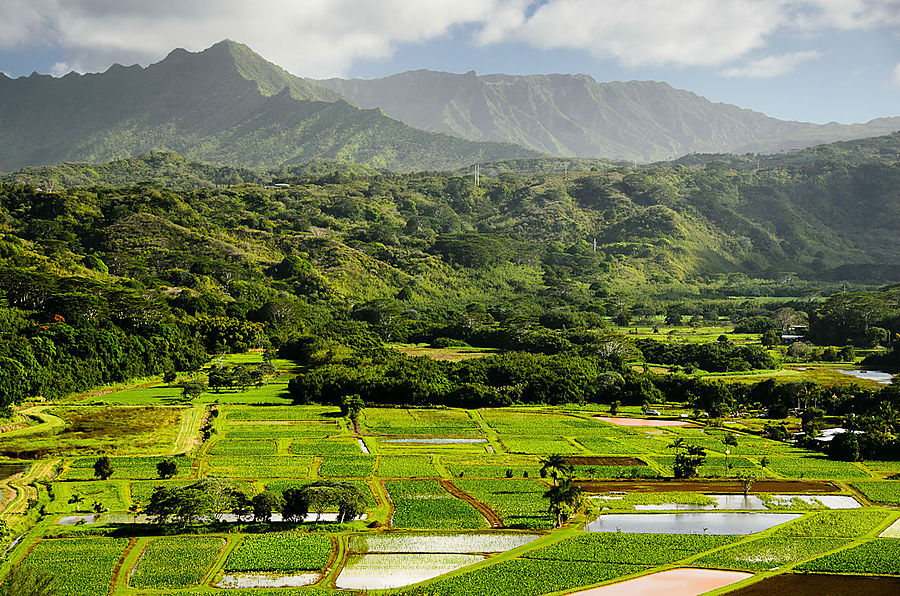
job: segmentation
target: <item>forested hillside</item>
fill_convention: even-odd
[[[884,118],[856,125],[830,124],[826,125],[780,120],[733,105],[712,102],[693,93],[654,81],[598,82],[588,75],[548,74],[518,76],[499,74],[476,76],[474,72],[463,74],[417,70],[378,79],[331,79],[313,82],[335,91],[363,108],[380,107],[390,116],[421,129],[452,134],[469,140],[509,142],[554,155],[653,161],[696,152],[773,152],[797,149],[821,143],[886,134],[900,129],[900,118]]]
[[[608,333],[606,326],[663,317],[676,322],[726,319],[754,334],[780,328],[773,311],[784,307],[810,317],[811,337],[828,347],[828,358],[839,358],[836,346],[890,345],[897,328],[896,289],[874,294],[837,294],[848,277],[870,283],[889,280],[898,266],[898,142],[898,134],[761,160],[692,155],[692,167],[672,162],[639,168],[595,162],[594,171],[514,174],[502,163],[476,187],[471,177],[437,173],[393,174],[317,161],[305,170],[224,170],[164,154],[92,168],[82,163],[37,171],[42,184],[56,179],[56,190],[26,184],[0,183],[0,379],[6,405],[28,395],[60,396],[129,378],[196,369],[210,354],[273,347],[310,369],[291,386],[295,400],[304,402],[354,391],[374,400],[459,404],[607,400],[613,392],[634,404],[690,393],[701,408],[719,411],[753,400],[783,411],[795,394],[772,387],[728,389],[693,378],[649,375],[632,370],[632,361],[658,361],[672,366],[721,372],[774,368],[779,364],[760,346],[717,341],[692,347],[632,341]],[[462,343],[511,353],[478,364],[441,364],[382,351],[382,342]],[[116,188],[98,183],[122,177],[126,162],[153,181]],[[95,186],[63,188],[63,179],[89,175]],[[730,297],[791,296],[768,306]],[[228,175],[263,182],[226,185]],[[822,305],[808,297],[823,293],[835,295]],[[540,172],[551,161],[531,164]],[[26,181],[36,170],[17,174]]]
[[[0,76],[0,169],[10,170],[32,165],[54,164],[67,160],[97,162],[160,150],[176,151],[188,157],[232,165],[274,167],[301,163],[318,158],[334,158],[398,170],[454,168],[477,161],[538,155],[533,151],[507,144],[476,143],[445,135],[421,131],[385,116],[379,109],[359,110],[328,90],[302,80],[267,62],[242,45],[225,40],[198,54],[176,49],[162,61],[148,67],[115,65],[104,73],[81,75],[73,73],[59,79],[39,74],[17,79]]]

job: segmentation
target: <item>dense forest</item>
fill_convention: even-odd
[[[649,362],[722,373],[779,367],[763,346],[738,345],[729,341],[684,345],[665,339],[635,341],[607,330],[611,322],[625,327],[661,315],[674,323],[730,320],[737,330],[776,334],[790,323],[778,314],[786,309],[808,324],[816,358],[839,360],[854,347],[887,346],[879,362],[896,362],[892,347],[900,322],[897,286],[873,290],[900,266],[896,232],[900,210],[900,134],[767,158],[763,165],[748,158],[693,157],[695,164],[669,163],[640,167],[594,162],[580,172],[547,172],[543,161],[500,164],[476,187],[471,177],[444,173],[398,174],[328,162],[272,171],[195,164],[168,152],[94,167],[76,164],[19,172],[0,185],[0,378],[6,406],[32,394],[54,397],[129,378],[195,369],[213,353],[275,347],[308,367],[291,387],[297,402],[331,398],[353,392],[374,403],[488,403],[609,401],[612,389],[636,404],[674,398],[718,412],[757,404],[783,411],[795,398],[774,388],[741,390],[679,374],[660,375],[634,371],[634,363]],[[384,342],[421,342],[500,349],[503,353],[472,363],[431,362],[383,351]],[[778,302],[752,301],[755,296],[792,297]],[[125,180],[124,171],[151,181]]]

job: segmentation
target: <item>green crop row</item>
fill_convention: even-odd
[[[210,450],[210,455],[275,455],[277,452],[277,445],[274,441],[264,440],[224,439],[216,442]]]
[[[125,539],[94,538],[47,539],[40,541],[28,555],[22,565],[27,569],[32,569],[41,576],[54,578],[57,591],[52,593],[62,596],[94,596],[108,593],[114,570],[129,542]]]
[[[298,425],[231,425],[225,434],[226,439],[268,439],[291,438],[304,438],[315,437],[322,438],[339,433],[340,429],[335,426],[318,425],[310,427]]]
[[[891,505],[900,505],[900,482],[896,481],[863,481],[852,483],[852,486],[861,492],[868,499],[875,502]]]
[[[337,408],[325,406],[281,406],[277,407],[227,407],[227,421],[264,421],[268,420],[285,421],[311,421],[322,422],[325,415],[337,412]]]
[[[583,532],[565,540],[528,553],[524,557],[532,559],[542,559],[560,561],[581,561],[605,564],[636,564],[654,566],[669,564],[696,554],[734,542],[738,538],[730,536],[659,534],[636,534]]]
[[[377,469],[377,475],[383,478],[419,478],[438,477],[439,475],[433,464],[429,456],[380,456]]]
[[[817,455],[786,457],[770,457],[768,467],[777,473],[789,478],[837,479],[852,478],[870,478],[868,474],[852,463],[833,460]]]
[[[392,523],[395,527],[414,529],[447,529],[480,528],[488,527],[487,521],[476,509],[469,504],[452,496],[436,481],[393,481],[384,483],[394,505],[394,512]]]
[[[564,564],[554,560],[512,559],[429,584],[422,592],[410,591],[409,595],[425,593],[435,596],[457,596],[461,594],[476,594],[480,596],[535,596],[599,583],[640,571],[647,568],[637,565],[615,564],[601,564],[578,561],[569,561]]]
[[[548,487],[538,481],[518,478],[504,479],[464,479],[454,480],[455,485],[489,507],[501,517],[507,527],[517,528],[544,529],[552,527],[553,523],[547,512],[549,503],[543,496]]]
[[[854,510],[831,510],[808,515],[776,531],[777,535],[784,536],[807,537],[830,537],[853,538],[862,536],[875,528],[884,521],[887,513],[883,511],[860,509]]]
[[[239,546],[229,557],[225,567],[225,571],[257,571],[286,572],[319,570],[327,564],[332,552],[332,542],[329,536],[320,534],[300,534],[271,533],[246,536]]]
[[[319,470],[319,475],[326,478],[337,477],[367,477],[373,474],[377,459],[373,456],[362,455],[362,456],[349,457],[341,456],[325,457],[323,460]]]
[[[134,569],[129,582],[132,587],[158,589],[182,589],[198,584],[216,559],[224,543],[222,537],[210,536],[179,536],[154,539],[148,544]]]
[[[818,554],[837,548],[846,543],[844,539],[785,537],[776,536],[761,539],[738,545],[707,555],[698,560],[696,564],[705,567],[754,571],[762,571],[810,558]]]
[[[341,439],[300,439],[292,441],[290,447],[290,452],[294,454],[303,455],[360,455],[362,452],[359,444],[356,439],[346,438]]]
[[[208,475],[213,476],[240,478],[307,478],[311,477],[312,458],[300,456],[246,456],[230,455],[228,456],[213,456],[208,461]]]
[[[860,573],[884,575],[900,575],[900,539],[883,538],[870,541],[851,548],[827,555],[799,566],[798,569],[809,571],[848,573]]]

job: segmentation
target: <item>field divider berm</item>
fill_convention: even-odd
[[[488,522],[492,528],[503,528],[504,526],[502,519],[499,515],[485,504],[479,501],[464,491],[455,486],[450,480],[440,478],[439,482],[442,487],[455,497],[473,506]]]
[[[227,563],[229,557],[240,544],[245,536],[241,535],[227,534],[222,536],[225,541],[215,561],[210,567],[207,573],[199,583],[201,586],[212,585],[213,580],[222,572]]]

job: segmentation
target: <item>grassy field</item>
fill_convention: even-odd
[[[740,427],[629,427],[598,420],[606,407],[521,407],[468,410],[448,408],[364,409],[356,429],[334,407],[280,405],[275,384],[246,392],[213,393],[186,406],[166,387],[121,387],[89,400],[39,406],[40,419],[24,434],[0,435],[0,445],[8,449],[42,449],[34,454],[55,476],[35,493],[45,515],[10,553],[2,572],[17,562],[24,569],[68,570],[74,579],[62,594],[133,594],[139,591],[209,590],[227,575],[255,574],[270,579],[303,572],[316,583],[287,593],[331,594],[345,562],[359,564],[364,553],[347,554],[349,539],[387,531],[439,532],[448,541],[471,532],[538,532],[540,538],[508,553],[486,554],[483,561],[427,582],[432,593],[530,594],[602,584],[674,564],[771,574],[771,569],[853,570],[872,562],[885,573],[896,573],[886,555],[895,543],[876,536],[899,516],[881,504],[896,505],[895,482],[883,479],[900,469],[898,462],[839,463],[796,447],[735,429],[754,427],[754,421],[741,420]],[[707,462],[698,470],[709,494],[720,480],[723,492],[739,490],[735,475],[743,470],[802,489],[866,497],[864,508],[846,511],[797,510],[800,520],[746,537],[589,533],[580,528],[601,512],[590,501],[563,528],[555,529],[545,496],[553,481],[540,475],[542,459],[555,453],[572,457],[578,479],[623,483],[639,478],[644,491],[602,511],[639,513],[641,503],[705,504],[712,501],[682,482],[672,493],[673,443],[678,439],[707,449]],[[207,477],[223,478],[226,486],[251,496],[266,489],[277,492],[318,480],[346,482],[360,488],[367,502],[366,519],[314,532],[316,524],[259,526],[169,527],[160,538],[158,527],[129,524],[158,486],[187,487]],[[58,525],[62,516],[84,515],[107,509],[96,524]],[[93,465],[102,454],[111,457],[113,472],[108,480],[97,479]],[[160,480],[156,464],[177,452],[174,478]],[[676,403],[660,407],[666,417],[677,418],[690,412]],[[199,431],[207,420],[212,432],[205,441]],[[622,416],[639,416],[639,408],[623,408]],[[256,591],[248,589],[228,592],[245,595]],[[96,544],[96,565],[89,556]]]

